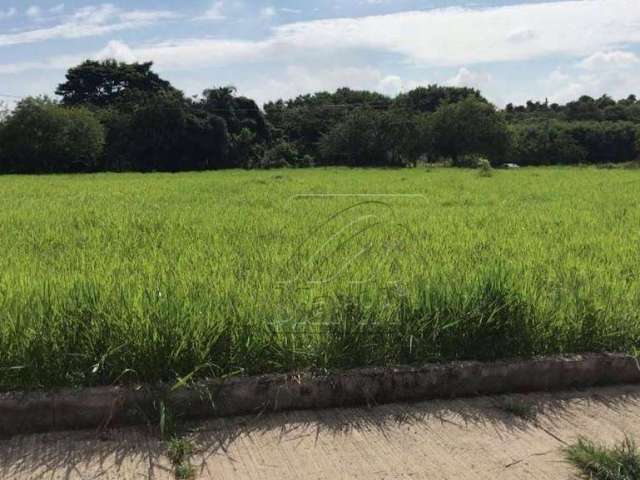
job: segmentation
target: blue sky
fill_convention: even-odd
[[[240,93],[264,101],[343,86],[376,90],[393,95],[422,84],[437,83],[480,88],[494,103],[523,102],[530,98],[564,102],[583,94],[596,96],[606,92],[617,98],[640,92],[640,0],[479,0],[464,2],[450,0],[255,0],[111,1],[107,3],[77,0],[0,0],[0,94],[18,96],[37,94],[52,94],[67,68],[86,58],[117,58],[124,61],[155,61],[155,70],[190,95],[200,93],[203,89],[223,85],[235,85]]]

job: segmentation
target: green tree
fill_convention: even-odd
[[[255,102],[247,97],[237,96],[235,87],[228,86],[204,90],[201,106],[204,110],[209,112],[222,118],[227,122],[229,133],[235,135],[240,134],[241,130],[247,129],[254,133],[257,141],[264,142],[270,140],[270,133],[265,120],[264,115]]]
[[[385,111],[391,107],[391,99],[379,93],[345,88],[341,88],[333,92],[318,92],[313,94],[301,95],[293,99],[285,101],[281,100],[267,103],[264,107],[267,122],[271,126],[274,138],[293,144],[298,152],[303,156],[310,156],[317,159],[320,155],[319,148],[320,139],[346,118],[356,109],[367,106],[376,111]]]
[[[403,155],[403,132],[412,130],[414,125],[410,119],[396,116],[386,112],[377,111],[371,108],[360,108],[351,113],[344,121],[334,126],[320,141],[320,150],[323,163],[356,166],[403,166],[410,162]]]
[[[565,115],[568,120],[576,121],[585,120],[601,120],[603,115],[601,108],[611,106],[610,98],[605,96],[600,102],[595,100],[591,97],[586,95],[581,97],[576,101],[567,103],[565,110]]]
[[[435,85],[430,85],[426,87],[418,87],[408,92],[398,95],[394,101],[394,107],[407,111],[421,113],[430,113],[435,112],[441,105],[457,103],[468,98],[472,98],[480,101],[487,102],[478,90],[465,87],[451,87]]]
[[[247,128],[242,128],[238,134],[231,136],[231,140],[233,160],[233,166],[250,169],[259,166],[263,153],[263,150],[260,145],[256,141],[256,134]]]
[[[70,69],[66,75],[66,81],[58,86],[56,94],[62,96],[62,102],[66,105],[91,105],[101,107],[115,104],[124,100],[130,95],[141,92],[148,93],[155,93],[174,90],[168,81],[163,80],[151,70],[152,63],[124,63],[113,60],[96,61],[88,60]]]
[[[502,115],[498,113],[493,105],[469,96],[458,103],[442,105],[431,117],[431,129],[433,137],[433,146],[434,154],[439,157],[452,159],[455,165],[463,161],[463,157],[469,155],[479,155],[487,157],[494,162],[501,160],[505,154],[509,141],[509,136],[506,123]]]
[[[43,173],[93,171],[98,168],[104,145],[105,137],[104,128],[92,112],[82,107],[66,108],[47,98],[30,98],[21,101],[0,129],[0,170],[4,172],[31,173]]]
[[[566,123],[555,121],[533,123],[516,125],[511,127],[511,142],[509,156],[510,161],[522,165],[578,164],[584,162],[587,157],[587,152],[569,133]]]
[[[230,167],[229,160],[230,138],[225,121],[220,117],[211,114],[203,109],[199,103],[185,99],[179,91],[168,91],[138,98],[135,105],[128,109],[119,108],[103,109],[101,116],[102,120],[107,127],[107,169],[119,170],[166,171],[196,170]]]

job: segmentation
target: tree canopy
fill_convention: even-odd
[[[66,81],[58,86],[56,94],[62,97],[62,103],[66,105],[93,105],[101,108],[121,101],[129,95],[143,93],[156,93],[174,89],[169,82],[160,78],[152,69],[152,63],[125,63],[112,60],[96,61],[88,60],[70,69],[66,75]]]
[[[272,168],[282,166],[340,165],[359,166],[407,166],[427,162],[446,162],[463,166],[484,157],[494,164],[509,162],[525,165],[627,162],[636,159],[640,152],[640,103],[634,94],[618,101],[606,95],[596,98],[584,96],[564,104],[530,100],[523,105],[509,104],[500,111],[474,88],[431,85],[421,86],[392,98],[377,92],[340,88],[333,92],[322,91],[268,102],[261,108],[254,100],[237,94],[235,87],[226,85],[209,87],[199,96],[189,98],[152,70],[153,64],[89,60],[69,70],[57,90],[60,102],[41,97],[23,99],[12,112],[0,107],[0,172],[156,171],[174,171],[231,168]]]
[[[14,111],[3,124],[0,130],[0,166],[2,171],[20,173],[89,172],[96,170],[103,151],[105,137],[104,128],[91,112],[84,107],[60,108],[52,99],[43,98],[29,98],[20,102]]]

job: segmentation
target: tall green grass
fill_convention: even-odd
[[[640,344],[640,177],[636,171],[581,168],[546,168],[499,171],[487,179],[472,171],[447,169],[359,170],[330,169],[174,174],[108,174],[77,176],[0,177],[0,389],[103,384],[117,381],[170,380],[196,370],[199,375],[213,375],[414,363],[455,359],[489,359],[552,353],[635,349]]]

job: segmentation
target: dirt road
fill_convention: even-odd
[[[572,479],[573,471],[563,460],[561,448],[581,435],[609,443],[621,440],[626,433],[640,438],[640,385],[565,393],[485,397],[466,400],[434,401],[410,405],[390,405],[365,408],[286,413],[267,416],[216,420],[192,425],[187,436],[196,446],[191,460],[197,478],[208,479],[486,479]],[[174,479],[173,469],[166,455],[166,448],[150,427],[121,429],[105,432],[70,432],[18,437],[0,441],[0,479]],[[535,412],[535,419],[517,416]],[[523,410],[508,405],[531,405]]]

